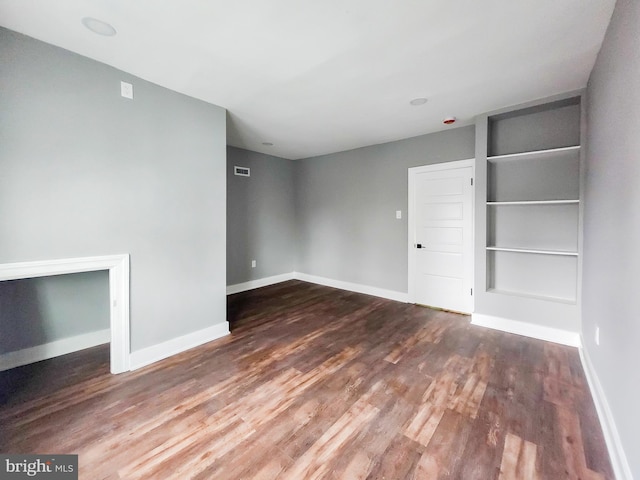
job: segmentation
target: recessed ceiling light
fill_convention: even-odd
[[[97,19],[90,17],[86,17],[82,19],[82,24],[87,28],[93,32],[100,35],[105,36],[112,36],[116,35],[116,31],[114,27],[107,23]]]
[[[416,98],[410,101],[410,105],[415,106],[419,106],[424,104],[427,103],[428,99],[427,98],[419,97],[421,98]]]
[[[262,142],[262,145],[267,146],[273,146],[274,144],[270,142]]]

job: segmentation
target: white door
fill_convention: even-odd
[[[473,280],[473,160],[409,168],[409,298],[415,303],[471,314],[473,307],[472,293]]]

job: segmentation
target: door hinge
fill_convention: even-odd
[[[471,186],[473,186],[473,178],[470,179]]]
[[[471,287],[470,291],[470,295],[473,295],[473,290]]]

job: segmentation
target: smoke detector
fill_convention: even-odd
[[[103,21],[94,18],[88,17],[84,17],[81,21],[86,28],[99,35],[106,36],[114,36],[117,32],[113,26]]]

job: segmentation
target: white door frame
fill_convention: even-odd
[[[117,255],[25,262],[5,264],[0,264],[0,281],[41,277],[53,275],[76,273],[105,270],[109,270],[110,310],[110,333],[111,337],[110,352],[111,373],[115,374],[130,371],[130,321],[129,298],[129,254]]]
[[[418,174],[446,170],[452,170],[470,167],[472,168],[472,175],[475,189],[475,158],[462,160],[432,164],[416,167],[412,167],[408,169],[408,263],[408,303],[416,303],[415,294],[416,261],[415,234],[416,236],[414,202],[416,191],[416,179]],[[475,195],[472,195],[472,239],[474,247],[471,252],[473,257],[475,249]],[[472,258],[472,265],[471,280],[475,291],[475,277],[474,273],[475,263],[475,258]],[[475,294],[472,297],[472,313],[475,308]]]

